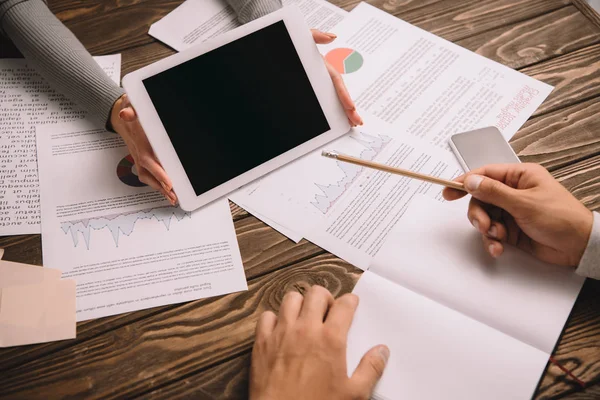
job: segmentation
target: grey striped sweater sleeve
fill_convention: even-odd
[[[108,77],[77,38],[57,19],[42,0],[0,0],[0,21],[3,32],[9,37],[24,56],[54,88],[90,112],[91,117],[104,124],[108,124],[113,103],[125,92]]]
[[[594,211],[593,216],[593,222],[592,231],[585,251],[576,272],[580,275],[595,279],[600,279],[600,213]]]
[[[243,24],[255,19],[266,15],[282,7],[282,0],[227,0],[227,2],[233,9],[237,15],[239,22]]]

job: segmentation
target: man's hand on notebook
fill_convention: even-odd
[[[456,179],[464,183],[466,190],[472,195],[467,216],[475,228],[482,234],[484,246],[489,254],[494,257],[500,256],[504,249],[504,242],[514,245],[532,254],[539,259],[554,264],[577,267],[585,250],[592,229],[593,217],[591,212],[557,181],[541,165],[526,163],[528,164],[501,164],[484,166]],[[443,192],[445,200],[454,200],[463,197],[466,193],[447,188]]]
[[[362,125],[363,123],[362,119],[357,112],[355,105],[345,85],[340,73],[324,59],[327,68],[339,98],[344,108],[350,124],[353,126]],[[328,44],[335,40],[336,35],[331,33],[325,33],[315,29],[311,29],[314,40],[316,44]]]
[[[177,198],[172,188],[172,184],[167,174],[158,160],[137,117],[136,113],[128,99],[127,95],[123,95],[114,105],[111,115],[111,123],[114,130],[122,137],[126,144],[130,153],[134,160],[138,173],[139,180],[144,183],[161,192],[172,205],[176,204]]]
[[[346,294],[335,300],[328,290],[320,286],[312,286],[303,297],[299,292],[290,292],[285,295],[281,305],[278,318],[273,312],[268,311],[262,314],[257,324],[255,342],[252,355],[249,395],[250,399],[270,400],[281,399],[291,400],[298,399],[369,399],[375,386],[382,374],[389,356],[389,349],[382,345],[374,347],[365,354],[350,379],[347,374],[346,353],[347,336],[358,302],[358,297],[352,294]]]

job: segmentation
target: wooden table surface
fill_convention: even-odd
[[[247,398],[248,374],[255,322],[260,313],[269,309],[277,311],[284,292],[291,290],[303,291],[312,284],[323,284],[336,296],[352,291],[362,271],[304,240],[295,244],[233,204],[232,211],[249,287],[248,291],[186,303],[161,307],[79,323],[75,340],[0,350],[0,397],[13,398],[189,398]],[[582,1],[572,0],[370,0],[372,4],[396,16],[478,53],[555,86],[554,91],[510,142],[522,161],[541,163],[590,209],[600,209],[600,17]],[[180,4],[182,0],[49,0],[50,7],[94,55],[123,53],[122,75],[174,53],[147,34],[149,26]],[[587,280],[553,356],[587,384],[585,391],[555,365],[548,366],[539,384],[536,398],[600,399],[600,282]],[[6,248],[5,259],[42,265],[41,235],[0,237],[0,248]],[[334,0],[337,5],[351,11],[357,0]],[[3,55],[12,53],[3,40]]]

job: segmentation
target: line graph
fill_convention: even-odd
[[[315,200],[310,203],[324,214],[325,214],[340,196],[347,190],[350,185],[362,171],[363,167],[348,163],[337,161],[337,165],[344,174],[343,178],[334,184],[324,184],[314,183],[322,194],[315,194]],[[349,136],[358,142],[364,147],[359,156],[362,160],[373,160],[385,147],[392,139],[388,136],[379,134],[375,136],[361,132],[360,137]]]
[[[140,211],[122,214],[116,214],[94,218],[71,221],[61,223],[61,228],[65,234],[70,234],[75,248],[79,245],[80,233],[85,242],[86,247],[89,251],[91,235],[94,231],[98,231],[104,229],[108,229],[111,233],[117,248],[119,245],[119,238],[121,234],[127,236],[131,235],[134,231],[137,221],[144,219],[156,219],[157,222],[162,222],[168,231],[174,217],[177,223],[185,218],[190,218],[192,214],[175,207],[159,207]]]

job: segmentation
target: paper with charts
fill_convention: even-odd
[[[442,204],[421,196],[411,204],[406,216],[395,228],[367,271],[360,279],[353,292],[361,298],[348,337],[348,369],[352,372],[366,351],[377,344],[384,343],[390,348],[391,356],[383,376],[376,389],[376,398],[465,399],[498,399],[531,398],[585,280],[575,273],[574,269],[545,263],[514,247],[507,246],[502,257],[493,260],[483,248],[480,235],[465,217],[468,199]],[[430,385],[431,376],[435,376],[436,384]]]
[[[42,245],[44,266],[62,270],[64,278],[74,278],[77,283],[77,317],[78,321],[223,294],[248,289],[228,203],[225,198],[192,213],[169,206],[159,193],[141,183],[137,177],[137,170],[121,137],[84,122],[37,127],[38,159],[42,204]]]
[[[332,29],[339,36],[332,44],[318,47],[325,58],[340,72],[366,124],[325,148],[382,163],[449,178],[462,171],[448,147],[447,140],[451,134],[488,126],[497,126],[507,140],[515,133],[548,95],[553,87],[476,54],[409,24],[362,2]],[[362,269],[366,269],[393,227],[402,217],[414,194],[424,190],[439,199],[439,188],[433,189],[430,184],[408,183],[409,179],[347,165],[323,158],[316,152],[276,171],[260,181],[231,195],[232,200],[244,204]]]
[[[25,59],[0,59],[0,118],[2,122],[0,133],[0,184],[0,235],[32,234],[40,233],[40,211],[39,186],[37,172],[35,130],[37,126],[79,120],[87,119],[87,113],[55,90],[31,67]],[[117,85],[120,81],[121,55],[93,57],[96,61]]]

